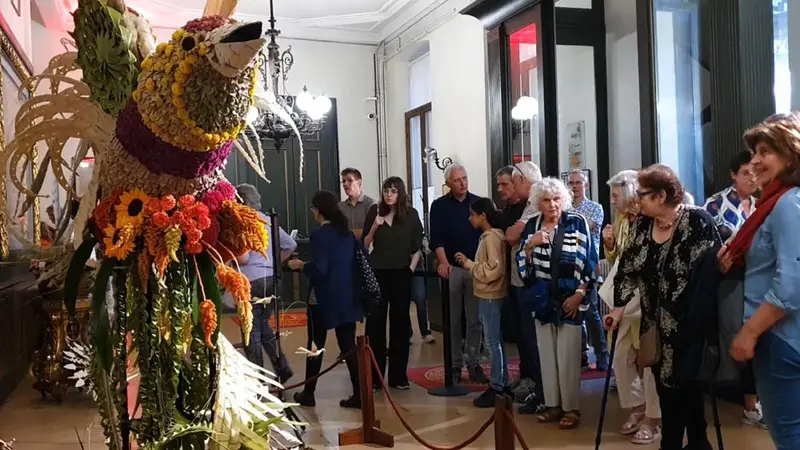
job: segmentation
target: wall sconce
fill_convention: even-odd
[[[453,160],[449,157],[445,157],[440,160],[438,154],[437,150],[434,148],[426,147],[423,151],[423,162],[428,163],[432,160],[436,166],[439,170],[443,171],[449,166],[453,164]]]

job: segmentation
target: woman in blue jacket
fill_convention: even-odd
[[[340,406],[350,408],[360,408],[361,404],[356,353],[352,351],[355,347],[356,322],[362,321],[364,317],[363,308],[358,299],[354,283],[345,280],[355,280],[355,246],[359,244],[350,230],[348,221],[338,207],[338,199],[332,192],[318,191],[312,199],[312,210],[315,220],[322,225],[310,234],[312,256],[311,261],[303,262],[296,259],[288,263],[293,270],[300,270],[311,279],[312,292],[308,304],[308,339],[307,348],[311,349],[314,344],[318,350],[324,348],[328,330],[334,328],[340,352],[348,355],[346,361],[354,394],[340,402]],[[295,393],[294,401],[304,406],[315,406],[314,394],[317,381],[309,381],[303,391]],[[319,374],[322,364],[322,352],[317,356],[308,356],[306,363],[306,380]]]
[[[800,236],[797,232],[797,224],[800,219],[800,113],[776,114],[745,133],[744,140],[754,154],[751,163],[762,191],[754,213],[748,218],[731,243],[720,252],[720,267],[725,272],[735,265],[745,266],[744,294],[745,306],[744,323],[732,345],[731,353],[734,359],[741,362],[752,360],[758,394],[762,404],[764,419],[778,450],[794,450],[800,448],[800,409],[796,406],[800,398]]]

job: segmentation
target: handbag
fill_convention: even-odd
[[[370,315],[380,304],[381,300],[381,296],[380,287],[370,262],[363,245],[353,235],[354,247],[354,286],[358,297],[357,298],[362,306],[365,317]]]
[[[655,323],[644,332],[640,337],[640,345],[636,360],[637,367],[641,370],[654,366],[660,362],[662,358],[662,349],[660,331],[660,327],[659,296],[655,299],[654,309],[656,317]],[[672,236],[668,240],[664,256],[659,268],[659,280],[663,277],[663,273],[672,245],[675,229]],[[681,217],[677,217],[676,222],[680,221]],[[683,216],[683,209],[679,215]]]

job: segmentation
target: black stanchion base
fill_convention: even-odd
[[[468,395],[471,391],[465,387],[456,385],[457,386],[443,386],[430,389],[426,392],[430,395],[440,397],[455,397],[464,396]]]

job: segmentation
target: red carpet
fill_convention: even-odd
[[[307,325],[307,315],[305,311],[291,311],[287,312],[280,313],[280,324],[281,328],[288,328],[303,327]],[[269,325],[274,329],[276,328],[275,318],[272,316],[269,321]],[[234,315],[232,318],[233,322],[240,326],[240,321],[239,317]]]
[[[410,368],[407,373],[410,381],[426,389],[442,386],[444,385],[444,366],[435,366],[433,367]],[[479,392],[486,389],[486,385],[474,383],[469,381],[466,369],[462,369],[461,385],[474,392]],[[509,359],[509,378],[511,383],[519,377],[519,359]],[[581,380],[585,380],[600,379],[605,377],[606,371],[583,371],[581,375]],[[490,362],[482,363],[483,370],[488,376],[490,372]]]

